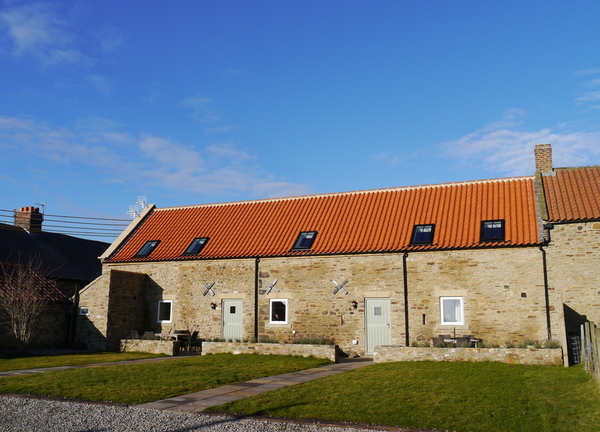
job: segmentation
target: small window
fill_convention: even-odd
[[[413,234],[411,244],[432,244],[433,242],[434,231],[435,225],[431,224],[425,225],[415,225],[413,230]]]
[[[160,300],[158,303],[158,317],[157,322],[162,323],[172,323],[172,306],[173,300]]]
[[[79,315],[85,316],[89,314],[89,308],[87,307],[80,307],[79,310]]]
[[[481,227],[481,242],[504,241],[504,220],[493,220],[489,221],[483,221]]]
[[[159,240],[155,240],[153,241],[149,241],[145,243],[142,247],[135,255],[135,257],[148,257],[160,242]]]
[[[195,238],[191,243],[187,249],[185,250],[184,255],[195,255],[199,254],[206,244],[210,238],[204,237],[200,238]]]
[[[317,233],[316,231],[306,231],[300,233],[293,247],[294,250],[301,249],[309,249],[311,248],[316,237]]]
[[[277,324],[287,324],[287,299],[270,299],[270,323]]]
[[[441,319],[441,325],[464,325],[463,310],[463,297],[440,297]]]

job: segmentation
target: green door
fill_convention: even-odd
[[[390,303],[390,298],[366,298],[365,303],[366,315],[365,313],[366,341],[366,354],[373,354],[375,346],[382,345],[389,345],[391,342]]]
[[[223,331],[223,338],[227,340],[242,340],[242,299],[224,299],[222,303]]]

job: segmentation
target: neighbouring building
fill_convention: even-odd
[[[23,207],[14,212],[14,225],[0,223],[0,263],[7,266],[35,264],[43,280],[44,290],[50,302],[50,307],[42,318],[43,324],[40,331],[33,340],[33,347],[53,347],[66,346],[73,338],[75,321],[74,304],[77,300],[79,290],[98,277],[102,271],[102,265],[98,258],[109,247],[108,243],[84,239],[61,234],[43,231],[42,227],[44,216],[37,207]],[[8,335],[6,328],[0,328],[0,332],[3,336],[0,341],[0,350],[14,348],[14,343]]]
[[[536,174],[532,176],[284,198],[166,208],[147,207],[102,256],[103,275],[82,290],[78,337],[91,348],[113,350],[132,330],[161,332],[171,328],[197,330],[201,338],[274,339],[285,342],[300,338],[324,338],[332,340],[347,354],[369,355],[377,345],[406,345],[425,342],[440,334],[472,335],[490,345],[517,344],[525,340],[566,340],[565,311],[572,310],[577,316],[600,322],[600,294],[598,256],[600,242],[599,167],[552,169],[550,145],[536,146]],[[585,209],[584,213],[575,212],[575,206]],[[568,194],[569,204],[559,195]]]

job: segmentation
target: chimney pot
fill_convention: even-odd
[[[553,171],[552,153],[552,148],[551,144],[536,144],[534,151],[536,170],[542,173],[547,173]]]
[[[43,216],[44,215],[39,212],[39,208],[31,206],[26,207],[22,207],[17,211],[15,212],[14,219],[14,225],[20,227],[24,229],[29,233],[34,232],[41,232],[42,228]]]

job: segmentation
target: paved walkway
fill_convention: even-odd
[[[314,380],[320,378],[363,367],[374,363],[371,359],[357,359],[335,364],[252,380],[210,389],[135,406],[135,408],[199,413],[210,407],[243,398],[262,394],[272,390]]]
[[[88,364],[83,364],[68,366],[60,366],[44,368],[40,368],[6,371],[0,372],[0,377],[5,377],[31,374],[64,370],[71,369],[96,367],[131,364],[149,362],[172,360],[176,360],[182,357],[158,357],[156,358],[129,360]]]
[[[360,359],[347,360],[326,366],[309,369],[232,384],[139,405],[132,406],[135,408],[198,413],[211,406],[219,405],[231,401],[265,393],[272,390],[314,380],[320,378],[363,367],[374,363],[371,359]],[[65,366],[19,370],[0,372],[0,377],[16,376],[78,368],[86,368],[174,360],[182,357],[159,357],[157,358],[144,359]]]

